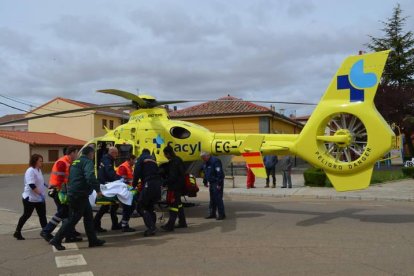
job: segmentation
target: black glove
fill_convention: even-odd
[[[57,190],[53,187],[51,188],[49,188],[48,191],[48,196],[52,198],[54,198],[56,196],[57,192]]]

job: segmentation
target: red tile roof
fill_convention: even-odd
[[[180,110],[170,112],[170,116],[179,118],[188,117],[217,116],[218,115],[233,115],[265,113],[273,113],[269,108],[265,107],[233,97],[229,95],[228,96],[220,98],[216,100],[200,104]]]
[[[302,121],[309,120],[309,119],[311,115],[306,115],[302,116],[294,117],[292,119],[299,121]]]
[[[23,119],[25,116],[25,114],[9,114],[11,115],[6,115],[2,117],[0,117],[0,123],[11,121],[19,119]]]
[[[0,130],[0,137],[21,142],[32,145],[55,145],[53,146],[62,145],[70,145],[79,146],[83,145],[87,142],[84,141],[54,133],[35,132],[19,131],[6,131]]]

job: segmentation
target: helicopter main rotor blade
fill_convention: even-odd
[[[25,118],[21,119],[13,120],[5,122],[0,123],[0,125],[5,125],[7,124],[20,122],[30,120],[42,118],[47,117],[53,117],[59,115],[67,114],[86,111],[101,109],[117,107],[129,107],[133,108],[134,106],[129,103],[115,103],[117,104],[112,104],[102,105],[84,108],[74,109],[56,112],[39,115]]]
[[[97,92],[115,95],[118,96],[125,98],[137,103],[139,107],[147,107],[147,103],[141,98],[139,96],[129,92],[116,89],[105,89],[101,90],[97,90]]]
[[[180,103],[203,102],[210,102],[214,101],[227,102],[244,102],[267,103],[280,104],[301,105],[309,105],[313,106],[317,105],[316,103],[302,102],[278,101],[272,101],[254,100],[232,99],[226,99],[204,100],[174,100],[158,101],[154,99],[154,101],[148,101],[134,94],[129,92],[116,89],[104,89],[102,90],[97,90],[97,92],[115,95],[128,99],[132,101],[138,105],[138,107],[145,108],[158,106],[168,104]]]
[[[156,106],[165,105],[179,103],[185,103],[190,102],[192,101],[184,100],[171,100],[167,101],[158,101],[154,102],[154,105],[152,106]]]

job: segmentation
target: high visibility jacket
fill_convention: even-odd
[[[116,173],[120,176],[125,179],[126,182],[131,183],[133,179],[133,172],[132,167],[128,161],[126,161],[123,163],[117,168]]]
[[[65,155],[56,161],[53,166],[52,169],[49,182],[51,186],[54,186],[57,190],[61,190],[62,186],[63,183],[67,184],[68,182],[69,172],[71,163],[70,159],[68,155]]]

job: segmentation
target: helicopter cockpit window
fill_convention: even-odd
[[[186,129],[182,127],[174,127],[170,129],[170,132],[171,134],[174,138],[183,139],[190,137],[191,133]]]

